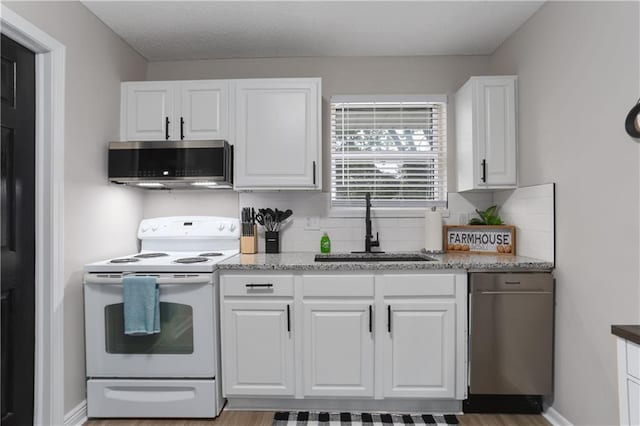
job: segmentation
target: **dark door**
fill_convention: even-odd
[[[33,423],[34,344],[35,340],[35,166],[35,54],[2,34],[1,45],[1,214],[1,370],[1,426],[18,425],[28,425]]]

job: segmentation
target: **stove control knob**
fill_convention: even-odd
[[[236,228],[236,225],[232,223],[230,224],[229,225],[229,229],[232,233]]]
[[[157,231],[158,227],[159,226],[154,226],[151,228],[153,232]]]
[[[223,231],[225,226],[224,223],[220,223],[218,226],[218,230],[221,231]]]
[[[147,232],[149,228],[147,227],[142,227],[141,232],[142,230],[142,234],[143,233]]]

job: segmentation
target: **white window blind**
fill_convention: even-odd
[[[419,207],[446,206],[447,189],[446,176],[446,97],[413,96],[393,99],[389,97],[332,97],[331,102],[331,202],[334,207],[361,207],[366,192],[370,192],[373,205],[379,207]]]

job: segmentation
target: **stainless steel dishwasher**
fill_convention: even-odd
[[[530,272],[526,273],[470,273],[469,315],[470,321],[470,376],[469,399],[465,405],[465,412],[539,412],[542,408],[542,396],[551,394],[553,389],[554,281],[551,273]]]

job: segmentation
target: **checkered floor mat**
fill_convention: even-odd
[[[366,413],[340,413],[318,412],[276,412],[274,418],[273,426],[335,426],[350,425],[366,426],[411,425],[434,425],[438,426],[451,425],[459,425],[456,415],[429,415],[425,414],[421,415]]]

